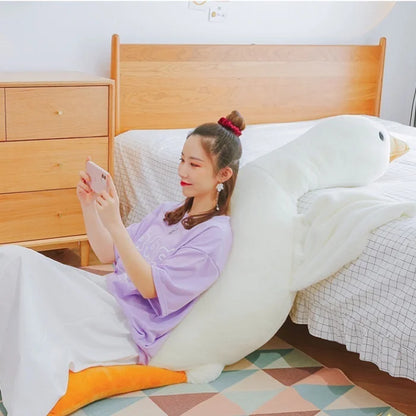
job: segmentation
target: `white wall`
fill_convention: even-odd
[[[384,73],[384,84],[382,98],[381,116],[393,120],[408,124],[410,119],[412,102],[416,84],[416,1],[402,1],[397,3],[388,16],[376,27],[365,36],[364,41],[372,41],[382,36],[386,36],[387,40],[385,68]]]
[[[27,2],[0,2],[0,71],[47,70],[72,70],[90,72],[105,76],[109,76],[111,35],[118,32],[122,42],[143,43],[378,43],[380,36],[386,36],[388,41],[381,117],[407,123],[409,119],[412,95],[416,82],[416,47],[412,43],[416,36],[416,2],[390,2],[386,1],[354,2],[314,2],[242,1],[231,0],[224,2],[209,2],[197,10],[189,8],[189,1],[147,1],[45,2],[41,1]],[[227,15],[223,23],[208,22],[209,7],[221,6]]]

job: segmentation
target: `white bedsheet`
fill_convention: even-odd
[[[298,293],[291,316],[295,322],[308,324],[311,332],[318,336],[343,343],[351,350],[360,353],[362,358],[373,362],[393,375],[406,377],[416,380],[415,300],[416,296],[416,219],[412,217],[395,220],[373,231],[364,250],[357,260],[345,266],[333,276]],[[169,200],[183,200],[176,172],[180,153],[186,136],[192,129],[155,131],[129,131],[117,137],[115,143],[115,179],[122,206],[122,214],[126,224],[140,220],[148,212],[162,202]],[[416,129],[386,120],[379,120],[392,135],[407,142],[411,149],[407,154],[391,163],[385,174],[373,184],[374,191],[398,201],[416,201]],[[272,124],[247,127],[242,137],[243,148],[242,169],[246,163],[277,148],[298,137],[318,121]],[[299,200],[298,209],[300,213],[305,212],[322,191],[314,191],[306,194]]]

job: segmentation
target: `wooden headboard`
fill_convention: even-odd
[[[239,110],[249,124],[306,120],[341,114],[358,114],[379,115],[386,40],[382,37],[378,45],[198,45],[120,44],[119,35],[113,35],[111,76],[115,81],[116,91],[115,114],[116,134],[132,129],[145,129],[190,128],[205,122],[213,121],[235,109]]]

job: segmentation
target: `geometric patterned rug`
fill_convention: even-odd
[[[393,416],[405,416],[405,415],[351,382],[340,370],[327,368],[279,338],[275,337],[263,347],[232,366],[228,366],[217,380],[207,384],[181,384],[146,390],[115,396],[91,404],[75,412],[71,416],[250,416]],[[2,404],[0,395],[0,415],[6,416],[6,412]]]
[[[377,416],[405,416],[405,415],[351,382],[340,369],[329,369],[279,338],[274,337],[269,343],[232,366],[227,367],[218,379],[208,384],[180,384],[126,394],[95,402],[74,413],[73,416],[228,416]]]

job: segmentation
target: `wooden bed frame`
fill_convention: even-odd
[[[115,124],[116,134],[133,129],[191,128],[204,122],[213,121],[235,109],[242,113],[248,124],[307,120],[342,114],[358,114],[379,115],[382,88],[386,38],[381,38],[378,45],[171,45],[149,44],[120,44],[119,35],[112,35],[112,52],[111,76],[115,81]]]

